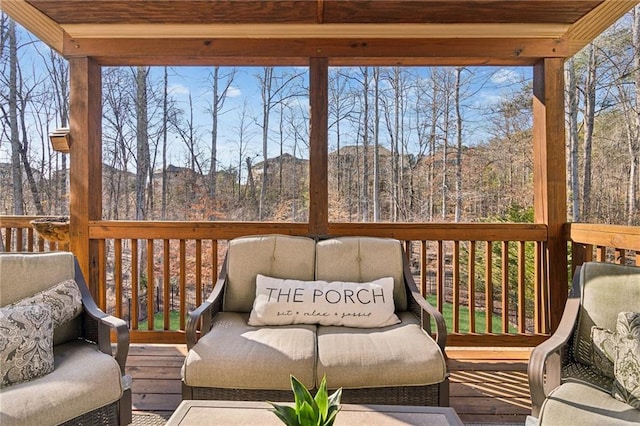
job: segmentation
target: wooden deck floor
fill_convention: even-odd
[[[517,423],[524,424],[525,418],[530,412],[531,405],[526,370],[530,351],[525,349],[512,349],[453,348],[447,351],[451,374],[450,403],[465,423]],[[133,412],[151,412],[167,416],[180,404],[181,396],[180,369],[186,353],[186,345],[134,344],[130,349],[127,367],[128,372],[133,378]]]

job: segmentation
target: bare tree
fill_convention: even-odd
[[[147,179],[150,168],[150,158],[149,145],[148,124],[149,126],[147,95],[147,78],[150,70],[146,67],[138,66],[135,71],[136,95],[136,147],[136,220],[142,220],[146,218],[147,212],[147,200],[146,196],[147,184]]]
[[[216,195],[216,176],[218,159],[217,155],[219,116],[222,112],[230,88],[234,80],[236,72],[235,68],[231,69],[227,75],[220,76],[220,66],[215,66],[211,78],[213,91],[212,96],[211,115],[212,119],[211,142],[211,151],[209,177],[209,196],[213,199]]]
[[[20,158],[21,152],[21,148],[18,121],[18,105],[17,82],[18,67],[16,29],[14,20],[10,20],[8,30],[9,70],[9,85],[8,112],[10,133],[11,149],[11,160],[13,200],[13,213],[16,215],[25,215],[22,177],[22,170]]]
[[[588,55],[584,94],[584,157],[583,206],[582,217],[588,221],[591,217],[591,205],[592,153],[596,99],[596,74],[597,70],[596,55],[596,49],[593,43],[590,43],[587,48],[587,57]]]

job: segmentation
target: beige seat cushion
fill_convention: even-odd
[[[570,382],[562,385],[552,392],[542,406],[539,421],[539,425],[571,425],[590,426],[613,425],[640,425],[640,410],[635,410],[630,406],[613,398],[610,394],[583,383]]]
[[[332,388],[342,387],[347,388],[357,388],[395,386],[428,385],[442,382],[445,378],[446,366],[442,352],[433,339],[422,330],[416,318],[408,312],[400,312],[399,316],[403,323],[383,328],[373,329],[365,329],[329,326],[318,326],[318,355],[317,378],[318,382],[326,374],[328,385]]]
[[[230,241],[227,256],[227,280],[224,299],[224,311],[233,312],[250,312],[255,298],[256,278],[258,274],[276,278],[284,278],[309,281],[314,279],[315,243],[313,239],[303,237],[280,235],[265,235],[238,238]]]
[[[114,358],[99,351],[95,345],[80,341],[64,344],[54,348],[55,367],[52,373],[37,379],[5,388],[0,393],[0,422],[1,426],[20,425],[51,425],[61,423],[98,408],[117,401],[123,394],[120,369]]]
[[[403,280],[403,271],[402,248],[399,240],[384,238],[362,237],[341,237],[318,242],[316,248],[316,280],[333,281],[367,282],[390,276],[394,279],[394,302],[396,311],[405,311],[407,307],[406,293]]]
[[[222,312],[216,318],[211,331],[201,338],[187,355],[182,371],[182,379],[188,386],[251,389],[290,390],[290,374],[294,375],[307,387],[315,387],[314,377],[316,354],[316,325],[271,326],[253,327],[247,325],[249,314]]]

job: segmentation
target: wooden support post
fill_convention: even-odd
[[[102,107],[101,84],[101,67],[91,58],[71,58],[69,62],[70,82],[70,134],[71,138],[70,153],[70,249],[78,259],[80,266],[92,293],[96,298],[99,280],[98,261],[98,243],[89,241],[89,221],[102,219],[102,144],[101,123]]]
[[[328,95],[328,59],[323,57],[310,58],[310,148],[309,171],[310,175],[309,188],[310,197],[309,204],[309,233],[313,235],[328,235],[328,229]]]
[[[533,116],[534,200],[535,222],[547,224],[548,230],[547,242],[544,248],[546,252],[543,257],[546,261],[543,267],[543,276],[549,289],[549,316],[551,332],[555,331],[559,323],[568,294],[567,253],[567,242],[562,228],[567,221],[566,167],[564,113],[564,64],[561,58],[547,58],[534,65],[533,82]]]

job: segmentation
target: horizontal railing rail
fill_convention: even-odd
[[[43,216],[0,216],[0,228],[1,232],[0,245],[0,252],[4,251],[9,252],[20,252],[24,251],[31,252],[38,252],[62,250],[68,250],[69,244],[55,241],[47,241],[36,233],[31,225],[30,221],[41,218]]]
[[[431,303],[444,313],[448,323],[448,344],[458,346],[534,346],[548,337],[548,295],[543,255],[547,237],[547,226],[536,224],[493,223],[489,224],[337,223],[330,223],[327,233],[332,236],[369,236],[394,238],[403,241],[418,288]],[[128,321],[133,342],[183,343],[186,315],[208,296],[216,281],[218,271],[225,254],[228,240],[246,235],[279,233],[293,235],[308,235],[308,224],[301,223],[121,221],[90,221],[88,239],[96,241],[98,249],[96,301],[102,309]],[[2,217],[0,223],[3,234],[29,228],[28,220],[20,221],[13,216],[10,222]],[[8,251],[19,251],[13,242]],[[23,245],[21,251],[32,251]]]
[[[615,225],[578,223],[570,223],[566,225],[565,232],[567,240],[571,242],[572,250],[572,270],[584,262],[589,261],[595,261],[622,264],[640,265],[640,227]]]

